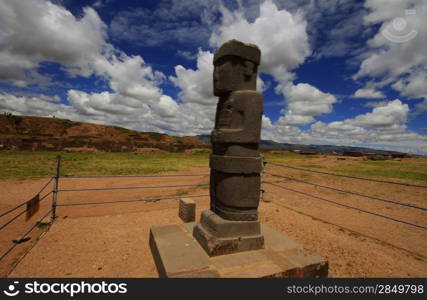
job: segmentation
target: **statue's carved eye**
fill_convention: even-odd
[[[228,106],[225,108],[230,109],[233,107],[231,105],[226,105]]]

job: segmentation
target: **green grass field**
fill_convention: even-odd
[[[319,156],[308,156],[291,153],[287,153],[285,154],[269,154],[265,156],[268,161],[287,165],[296,166],[307,169],[319,170],[332,173],[343,174],[369,178],[400,179],[409,182],[427,183],[427,158],[408,159],[404,159],[400,161],[346,161],[346,166],[340,167],[331,167],[326,165],[322,165],[322,161],[318,161]],[[336,160],[336,158],[331,155],[330,160]]]
[[[209,150],[198,151],[193,154],[185,153],[168,153],[164,154],[158,153],[149,154],[117,153],[106,152],[90,153],[24,152],[0,152],[0,179],[49,177],[55,175],[56,155],[61,153],[61,175],[121,175],[152,174],[185,170],[192,167],[209,167]],[[318,156],[306,156],[293,153],[284,152],[275,154],[267,153],[263,155],[267,161],[311,169],[370,178],[402,179],[409,182],[416,182],[427,183],[427,158],[405,159],[401,161],[354,161],[344,167],[330,167],[323,165]],[[334,156],[330,160],[337,160]]]
[[[331,169],[332,172],[341,173],[358,176],[365,177],[390,178],[403,179],[410,181],[417,181],[427,183],[427,159],[423,158],[413,159],[409,160],[405,159],[401,161],[360,161],[355,167],[337,168]]]
[[[55,174],[56,162],[56,155],[61,154],[61,176],[70,175],[114,175],[151,174],[174,171],[178,171],[196,166],[208,166],[208,160],[209,156],[208,152],[204,152],[192,154],[181,153],[153,154],[113,153],[109,152],[87,153],[68,153],[46,152],[4,152],[0,154],[0,165],[1,163],[0,176],[1,179],[16,178],[22,179],[26,178],[45,177],[53,176]]]
[[[276,154],[269,153],[265,153],[264,156],[267,161],[278,163],[282,163],[284,164],[289,163],[294,161],[309,160],[310,156],[301,155],[296,153],[288,152],[283,152],[281,153],[274,153]]]
[[[190,168],[196,166],[203,166],[207,167],[209,164],[209,150],[199,150],[193,154],[181,153],[168,153],[164,154],[158,153],[142,154],[111,152],[85,153],[49,152],[34,152],[28,151],[6,152],[0,152],[0,179],[11,179],[16,178],[21,179],[53,176],[55,174],[56,162],[56,155],[61,154],[61,176],[70,175],[112,175],[153,174],[165,172],[178,171]],[[303,156],[295,154],[287,155],[265,155],[268,160],[285,163],[297,159],[305,158]]]

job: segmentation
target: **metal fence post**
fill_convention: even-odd
[[[60,174],[60,170],[61,156],[59,155],[57,155],[56,160],[56,173],[55,177],[53,194],[52,203],[52,208],[51,223],[53,223],[56,217],[56,213],[57,199],[58,189]]]

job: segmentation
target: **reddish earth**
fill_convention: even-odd
[[[207,148],[206,144],[195,138],[187,137],[178,137],[152,132],[140,132],[119,127],[77,122],[64,119],[41,117],[8,115],[0,114],[0,150],[10,149],[17,150],[46,151],[59,151],[63,150],[74,151],[80,151],[84,150],[89,151],[97,150],[104,151],[136,151],[142,148],[156,148],[167,151],[182,151],[187,149],[200,148]]]
[[[180,223],[177,200],[164,200],[156,202],[144,202],[66,207],[58,207],[58,218],[49,230],[19,262],[14,269],[10,265],[21,256],[25,248],[30,248],[31,241],[19,245],[0,265],[4,277],[9,270],[12,277],[156,277],[157,274],[148,244],[149,227],[157,225]],[[299,243],[306,248],[327,258],[330,265],[329,276],[334,277],[427,277],[427,231],[326,202],[314,199],[265,184],[266,191],[259,208],[261,221]],[[270,166],[269,172],[297,177],[321,184],[368,194],[395,201],[399,201],[426,207],[427,190],[359,181],[311,173],[307,174]],[[335,192],[284,180],[265,174],[265,180],[341,203],[427,227],[426,212],[419,210]],[[138,199],[169,195],[199,195],[209,193],[205,187],[192,188],[171,188],[101,192],[63,192],[58,199],[58,204]],[[198,178],[194,177],[172,178],[83,179],[63,179],[60,188],[131,186],[152,185],[171,185],[207,183],[208,176]],[[0,182],[0,193],[2,197],[0,211],[4,211],[31,197],[47,179],[21,181],[9,180]],[[0,251],[4,251],[18,235],[31,226],[49,208],[50,198],[45,200],[38,215],[26,222],[22,219],[2,231]],[[198,217],[202,209],[208,208],[208,197],[196,198]],[[181,173],[208,173],[208,168],[194,168]]]

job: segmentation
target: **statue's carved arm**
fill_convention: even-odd
[[[254,91],[238,91],[231,94],[233,107],[233,117],[231,128],[217,128],[212,133],[212,141],[220,143],[259,143],[261,127],[261,122],[263,110],[263,102],[262,95]]]

